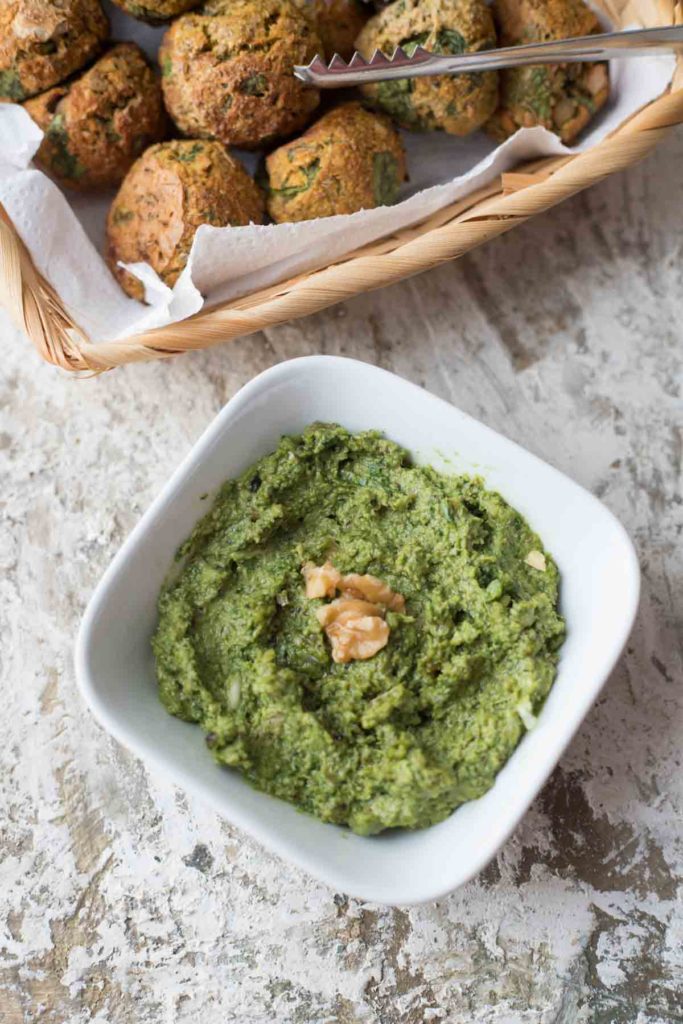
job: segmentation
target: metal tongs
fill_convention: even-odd
[[[455,55],[433,54],[419,45],[409,54],[399,45],[391,58],[377,50],[369,61],[356,51],[348,64],[336,53],[328,65],[317,55],[308,66],[295,66],[294,75],[302,81],[320,88],[338,88],[397,79],[498,70],[517,67],[601,61],[610,59],[683,53],[683,25],[624,31]]]

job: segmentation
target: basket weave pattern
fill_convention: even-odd
[[[593,149],[572,156],[554,157],[527,164],[433,215],[428,219],[348,255],[336,263],[203,311],[184,321],[114,342],[96,342],[88,338],[72,319],[53,287],[38,273],[27,250],[0,204],[0,304],[5,306],[45,360],[70,371],[103,371],[125,363],[169,357],[184,352],[208,347],[290,320],[303,317],[360,293],[377,289],[454,259],[648,155],[673,127],[683,122],[683,60],[681,56],[669,91],[637,113]],[[600,6],[616,26],[640,24],[646,27],[683,22],[683,0],[602,0]]]

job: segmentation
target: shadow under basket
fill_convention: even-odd
[[[683,57],[679,57],[674,77],[668,91],[621,124],[613,133],[588,151],[526,163],[419,223],[372,243],[323,268],[300,275],[226,303],[206,308],[186,320],[110,343],[88,338],[72,319],[58,295],[36,269],[29,254],[0,204],[0,304],[5,306],[18,326],[24,330],[45,360],[69,371],[104,371],[126,363],[163,358],[229,341],[274,325],[303,317],[364,292],[375,290],[457,258],[618,171],[623,170],[649,154],[674,126],[683,123]],[[616,27],[638,26],[652,27],[683,22],[682,0],[601,0],[597,5]]]

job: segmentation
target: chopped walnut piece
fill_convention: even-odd
[[[339,585],[341,578],[340,574],[328,560],[321,566],[316,566],[312,563],[305,563],[302,569],[306,587],[306,597],[310,599],[328,597],[334,597]]]
[[[537,550],[533,550],[528,553],[525,561],[529,566],[539,571],[546,572],[547,565],[545,557],[543,553]]]
[[[367,574],[362,575],[355,573],[345,574],[341,579],[341,590],[350,596],[364,598],[376,604],[380,604],[394,611],[403,611],[405,607],[405,601],[402,595],[395,593],[389,586],[373,575]]]

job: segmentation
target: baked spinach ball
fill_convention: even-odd
[[[136,43],[123,43],[115,46],[75,81],[54,88],[26,102],[25,107],[33,119],[44,131],[44,138],[34,160],[64,186],[81,190],[97,189],[117,186],[135,161],[149,145],[164,138],[168,124],[163,104],[159,79]]]
[[[606,63],[589,63],[510,69],[500,73],[500,106],[487,126],[487,131],[495,138],[501,141],[513,134],[521,127],[543,126],[557,133],[566,144],[573,141],[607,100],[609,95],[609,75]],[[597,16],[580,0],[496,0],[494,11],[500,34],[501,45],[506,46],[593,34],[601,31]]]
[[[175,21],[165,34],[159,54],[165,101],[170,114],[182,132],[195,137],[215,138],[225,143],[251,149],[292,134],[304,127],[319,102],[319,92],[294,79],[292,65],[308,63],[323,48],[309,16],[291,0],[208,0],[201,12],[184,15]]]
[[[410,54],[420,45],[435,53],[454,54],[483,50],[497,46],[493,19],[485,0],[398,0],[370,19],[355,41],[358,49],[368,60],[377,49],[390,56],[399,44]],[[491,116],[497,106],[497,73],[488,72],[453,76],[447,75],[382,82],[364,86],[362,90],[372,103],[382,109],[404,128],[415,130],[440,130],[459,136],[467,135],[482,126]]]
[[[269,177],[268,212],[275,222],[298,221],[349,213],[395,202],[406,175],[405,152],[399,134],[386,116],[366,110],[358,102],[350,102],[330,111],[299,138],[280,147],[266,159],[266,169]]]
[[[126,263],[145,262],[151,265],[167,285],[172,286],[185,266],[197,228],[203,224],[222,226],[262,223],[264,216],[264,198],[262,192],[239,162],[230,155],[221,143],[202,140],[175,140],[150,147],[130,170],[110,208],[107,223],[107,260],[112,271],[126,292],[134,298],[144,299],[144,288],[140,282],[118,265],[118,260]]]
[[[350,59],[355,50],[355,40],[370,17],[371,9],[363,0],[312,0],[310,10],[317,33],[322,43],[324,57],[329,61],[337,53],[346,60]]]
[[[101,48],[108,35],[109,29],[108,21],[98,0],[0,0],[0,102],[20,102],[60,82],[91,60]]]
[[[166,22],[199,6],[201,0],[144,0],[140,2],[136,0],[112,0],[116,5],[133,17],[151,24],[158,24]]]

